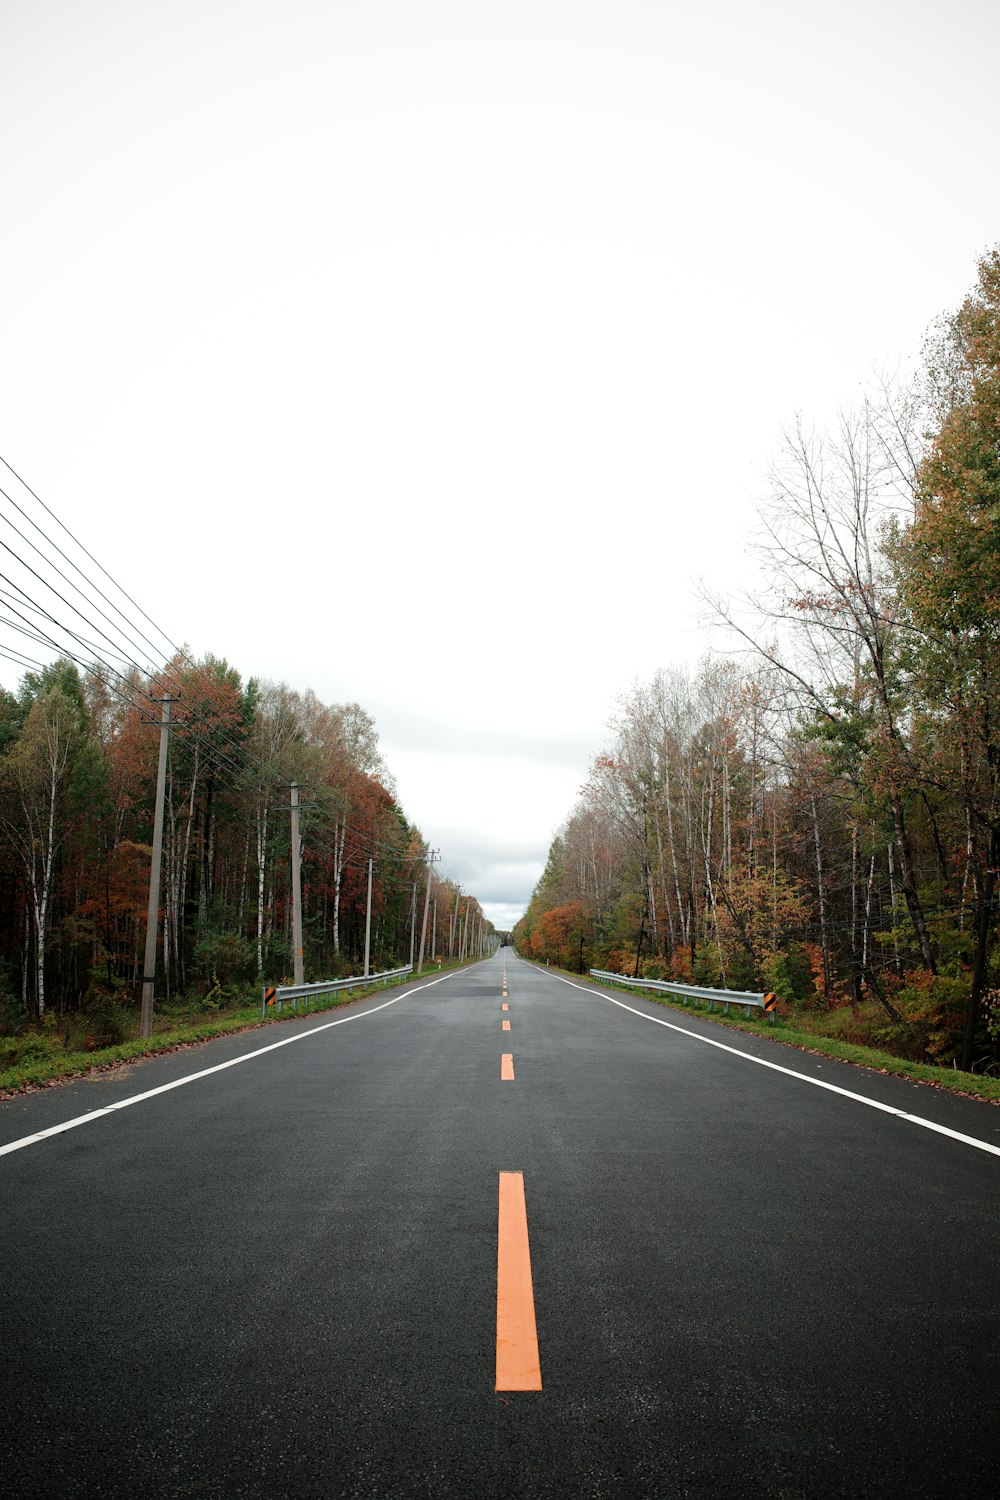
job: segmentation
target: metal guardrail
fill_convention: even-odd
[[[591,968],[589,976],[632,988],[646,989],[680,995],[684,998],[706,1001],[710,1010],[718,1003],[722,1005],[724,1012],[728,1015],[730,1003],[742,1006],[748,1019],[752,1008],[756,1008],[767,1014],[773,1025],[777,998],[774,993],[744,992],[658,980],[638,978]]]
[[[309,984],[265,987],[262,994],[262,1018],[266,1016],[268,1004],[274,1004],[280,1013],[286,1000],[292,1001],[296,1010],[300,998],[307,1001],[311,998],[357,987],[401,979],[412,972],[412,965],[408,964],[394,970],[361,976],[353,976],[336,980],[326,980]]]

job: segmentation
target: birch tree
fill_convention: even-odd
[[[34,939],[35,1002],[38,1019],[43,1020],[46,1008],[45,960],[57,855],[67,833],[65,802],[67,782],[84,738],[81,694],[72,692],[72,682],[79,686],[73,667],[57,668],[38,684],[39,690],[28,711],[22,731],[0,763],[6,794],[3,800],[3,823],[21,864],[31,914]],[[59,676],[70,685],[71,691],[59,683]]]
[[[272,804],[278,785],[293,778],[293,770],[289,762],[289,751],[302,735],[297,712],[297,696],[283,683],[264,682],[256,685],[255,712],[250,741],[250,749],[254,764],[253,773],[247,779],[247,792],[253,815],[253,834],[256,871],[256,950],[258,975],[264,971],[266,886]]]
[[[739,617],[731,605],[713,598],[715,612],[782,676],[802,715],[813,717],[833,737],[851,740],[859,753],[858,774],[880,788],[890,811],[901,886],[922,964],[934,973],[935,958],[916,875],[906,802],[914,780],[909,748],[910,705],[902,665],[902,629],[891,568],[882,543],[885,528],[900,517],[898,470],[887,458],[884,426],[869,403],[842,415],[832,436],[808,432],[800,421],[788,434],[772,474],[771,498],[761,512],[763,539],[759,551],[770,585],[749,619]]]

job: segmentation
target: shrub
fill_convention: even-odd
[[[700,986],[721,987],[721,970],[717,945],[712,942],[704,944],[697,950],[695,962],[692,967],[693,983]]]
[[[686,947],[674,949],[670,962],[670,977],[674,982],[692,984],[694,980],[693,972],[691,963],[690,948]]]
[[[742,947],[734,951],[727,962],[725,988],[752,991],[758,988],[758,974],[753,959]]]
[[[199,941],[192,954],[192,964],[204,969],[206,994],[215,994],[233,984],[247,983],[256,976],[256,948],[250,941],[236,934],[223,933],[219,934],[208,934]]]
[[[20,1066],[54,1055],[56,1044],[53,1036],[37,1031],[27,1031],[17,1036],[0,1036],[0,1068]]]
[[[129,1030],[129,1018],[125,1007],[109,996],[102,996],[88,1008],[84,1020],[86,1049],[92,1051],[105,1047],[118,1045],[127,1038]]]
[[[763,975],[767,989],[776,993],[782,1001],[789,1003],[816,1003],[818,998],[811,961],[801,946],[793,943],[787,952],[781,952],[771,955],[763,964]]]
[[[894,1002],[902,1017],[902,1024],[884,1027],[875,1033],[876,1044],[910,1057],[934,1059],[953,1057],[961,1050],[970,995],[970,978],[935,975],[920,970],[906,973]]]

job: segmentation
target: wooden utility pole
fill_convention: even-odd
[[[301,872],[301,855],[299,829],[299,785],[294,783],[290,786],[292,890],[293,944],[293,983],[298,986],[304,983],[304,975],[302,921]]]
[[[410,948],[409,961],[411,970],[413,966],[415,947],[415,930],[416,902],[417,882],[414,880],[412,889],[411,904],[410,939]]]
[[[423,969],[426,941],[428,915],[433,864],[439,859],[438,851],[429,851],[427,865],[427,882],[423,915],[417,972]]]
[[[152,1033],[152,1024],[163,834],[163,822],[170,706],[178,698],[165,695],[161,700],[160,738],[152,852],[140,1015],[140,1036],[147,1039]]]
[[[460,893],[456,890],[454,911],[451,918],[449,944],[449,957],[454,959],[457,949],[458,927],[458,920]]]
[[[370,947],[372,898],[373,858],[369,856],[368,862],[367,893],[364,962],[363,975],[367,977],[370,971]]]

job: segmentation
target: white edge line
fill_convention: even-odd
[[[922,1117],[872,1099],[828,1082],[816,1079],[792,1069],[757,1057],[660,1018],[638,1010],[613,997],[602,990],[581,985],[557,975],[549,976],[589,994],[597,995],[613,1004],[641,1018],[666,1027],[705,1044],[727,1052],[746,1061],[783,1074],[810,1085],[829,1091],[884,1113],[891,1115],[995,1156],[1000,1156],[1000,1147],[954,1130]],[[830,1058],[834,1063],[840,1059]]]
[[[98,1109],[1,1146],[0,1156],[6,1155],[134,1105],[211,1075],[220,1072],[296,1042],[311,1038],[332,1027],[365,1018],[393,1005],[421,990],[432,986],[461,972],[456,970],[413,988],[371,1009],[325,1023],[248,1053]],[[158,1055],[153,1052],[140,1060]]]

